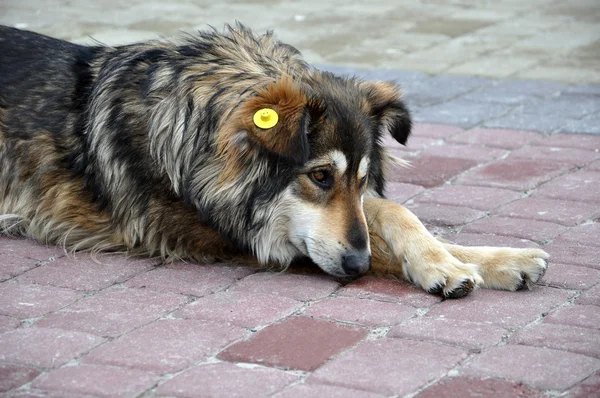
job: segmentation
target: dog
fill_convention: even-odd
[[[73,250],[105,251],[120,250],[168,259],[247,261],[284,268],[297,258],[307,258],[327,273],[339,277],[356,277],[366,273],[398,275],[431,293],[448,298],[463,297],[477,287],[517,290],[534,285],[546,271],[548,254],[538,249],[464,247],[437,240],[409,210],[384,198],[385,177],[396,160],[387,154],[381,140],[388,135],[405,145],[411,131],[410,114],[395,83],[363,81],[320,71],[304,63],[295,47],[277,41],[271,32],[259,36],[241,24],[185,36],[173,41],[152,41],[117,47],[77,45],[27,31],[0,26],[0,231],[62,245]]]

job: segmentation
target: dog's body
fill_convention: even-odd
[[[271,35],[255,36],[242,25],[223,33],[201,33],[177,43],[152,42],[114,48],[80,46],[25,31],[0,27],[0,230],[83,250],[125,250],[170,258],[187,258],[202,262],[250,255],[263,264],[287,265],[295,258],[308,257],[328,273],[339,276],[360,275],[372,267],[375,272],[400,274],[429,291],[438,291],[451,298],[465,295],[477,285],[514,290],[538,281],[544,271],[546,254],[540,250],[461,247],[438,242],[407,209],[383,199],[385,185],[384,170],[391,160],[381,146],[382,134],[390,134],[403,145],[410,134],[411,121],[398,89],[392,84],[341,78],[313,69],[299,59],[296,49],[275,40]],[[259,127],[254,118],[263,108],[277,112],[279,119],[273,127]]]

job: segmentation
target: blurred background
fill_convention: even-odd
[[[126,1],[106,0],[1,0],[0,5],[0,23],[81,43],[92,43],[96,40],[108,44],[121,44],[205,28],[209,25],[219,28],[238,19],[260,33],[272,28],[281,40],[296,46],[308,61],[314,64],[344,66],[365,69],[396,69],[434,74],[464,75],[499,78],[554,80],[566,83],[600,83],[600,0],[386,0],[374,2],[341,0],[313,0],[291,1],[263,0]]]

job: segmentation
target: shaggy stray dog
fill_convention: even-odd
[[[186,258],[201,262],[222,259],[254,259],[262,264],[286,266],[296,258],[307,257],[330,275],[355,276],[369,271],[402,276],[429,292],[449,297],[462,297],[478,286],[516,290],[537,282],[545,272],[547,254],[541,250],[458,246],[437,241],[408,209],[384,199],[385,173],[392,160],[380,143],[387,133],[404,145],[410,133],[412,122],[396,85],[385,82],[367,82],[315,70],[300,59],[297,49],[277,41],[270,33],[258,37],[241,24],[221,32],[211,31],[183,37],[178,42],[156,41],[116,47],[86,47],[11,28],[0,27],[0,230],[81,250],[123,250],[166,258]]]

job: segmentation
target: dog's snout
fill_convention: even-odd
[[[368,252],[362,253],[353,253],[345,255],[342,259],[342,267],[345,273],[353,276],[360,275],[366,273],[370,269],[371,265],[371,258]]]

